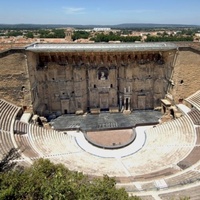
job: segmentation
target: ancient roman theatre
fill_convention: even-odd
[[[101,177],[105,174],[111,177],[116,177],[117,187],[124,187],[132,195],[137,195],[146,200],[189,196],[193,199],[198,199],[200,192],[200,80],[200,51],[188,43],[166,43],[124,43],[114,44],[104,43],[82,44],[63,44],[37,43],[21,48],[13,48],[0,53],[0,140],[1,144],[0,153],[1,159],[11,148],[17,148],[21,156],[17,161],[21,165],[28,166],[35,160],[41,158],[47,158],[56,163],[62,163],[71,170],[80,171],[92,178]]]

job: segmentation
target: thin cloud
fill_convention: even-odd
[[[66,14],[74,15],[79,14],[85,14],[84,10],[85,12],[85,8],[79,7],[63,7],[64,10]]]
[[[120,10],[120,12],[127,13],[144,13],[155,12],[155,10],[141,9],[137,9],[133,10]]]

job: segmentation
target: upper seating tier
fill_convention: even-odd
[[[12,132],[13,130],[13,128],[12,121],[13,123],[17,115],[21,108],[16,106],[12,104],[7,102],[7,101],[0,99],[0,129],[6,131],[10,131]]]
[[[198,91],[187,98],[185,100],[195,107],[200,111],[200,90],[198,90]]]

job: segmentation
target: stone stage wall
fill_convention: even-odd
[[[152,109],[160,105],[160,99],[164,98],[168,87],[172,72],[175,52],[173,49],[169,51],[161,52],[156,51],[150,52],[120,52],[112,53],[107,52],[67,53],[52,53],[45,52],[41,53],[27,52],[29,72],[32,76],[30,79],[32,87],[33,106],[35,111],[39,114],[46,114],[43,112],[57,112],[62,114],[73,113],[80,111],[90,111],[90,109],[105,110],[113,109],[121,111],[121,110]]]

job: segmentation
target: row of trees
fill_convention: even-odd
[[[110,32],[109,34],[99,33],[90,38],[91,41],[98,42],[104,42],[115,41],[126,42],[130,42],[141,41],[141,36],[121,36],[121,34],[120,33],[116,33]],[[145,40],[145,42],[160,42],[177,41],[193,41],[193,37],[192,35],[188,35],[184,36],[180,34],[174,35],[168,35],[165,31],[163,34],[159,34],[156,36],[147,35],[147,37]],[[83,38],[83,39],[87,39],[90,37],[90,33],[85,31],[77,31],[72,35],[72,39],[75,40]]]
[[[42,29],[38,31],[37,32],[37,33],[40,39],[41,38],[65,38],[65,34],[64,29],[55,29],[51,30],[47,29]]]
[[[5,34],[4,35],[4,36],[8,36],[8,37],[12,36],[16,37],[17,36],[24,36],[28,38],[33,38],[35,36],[39,38],[65,38],[65,34],[64,29],[51,29],[53,30],[47,29],[39,29],[41,30],[31,31],[21,31],[19,30],[9,31]]]
[[[17,30],[13,31],[7,31],[9,32],[5,35],[9,37],[12,36],[16,37],[19,36],[23,36],[23,31]]]
[[[115,41],[128,42],[132,42],[139,41],[141,40],[141,36],[121,36],[117,34],[113,34],[112,32],[109,34],[103,34],[103,33],[95,35],[95,36],[90,39],[91,40],[97,42],[104,42]]]
[[[94,37],[90,39],[96,42],[106,42],[113,41],[130,42],[141,41],[141,36],[127,36],[111,35],[99,34]],[[151,36],[149,34],[145,40],[145,42],[160,42],[177,41],[193,41],[193,37],[191,36]]]
[[[132,32],[129,30],[123,30],[123,31],[115,33],[111,32],[108,34],[103,33],[99,33],[95,34],[90,32],[84,31],[75,31],[72,36],[73,41],[74,40],[81,39],[86,39],[90,38],[90,40],[97,42],[122,41],[120,42],[132,42],[139,41],[141,40],[141,36],[123,36],[120,34],[129,34]],[[8,31],[6,34],[0,33],[0,35],[4,35],[9,37],[12,36],[24,36],[28,38],[32,38],[36,37],[41,38],[65,38],[65,33],[64,29],[38,29],[40,30],[30,31],[25,30],[27,31],[16,30]],[[144,41],[149,42],[153,42],[174,41],[193,41],[193,37],[195,33],[196,30],[192,30],[188,29],[190,30],[185,30],[179,31],[174,35],[168,35],[166,31],[165,30],[162,34],[158,32],[158,35],[156,36],[147,35],[147,39]]]
[[[162,42],[177,41],[193,41],[193,37],[191,36],[149,36],[149,34],[145,40],[145,42]]]
[[[17,151],[11,150],[7,156],[0,162],[0,200],[12,199],[21,200],[30,199],[35,200],[42,199],[73,200],[138,200],[141,198],[137,197],[129,197],[127,193],[124,189],[116,189],[116,183],[114,179],[107,176],[105,176],[101,179],[95,179],[91,180],[85,175],[81,173],[68,170],[64,165],[60,164],[54,164],[48,160],[40,159],[34,162],[34,164],[28,168],[17,167],[17,169],[15,165],[15,170],[13,169],[14,165],[11,161],[17,157]]]

